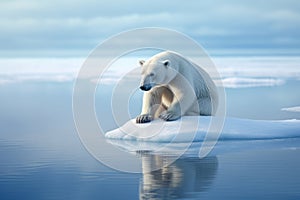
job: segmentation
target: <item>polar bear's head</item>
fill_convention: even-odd
[[[139,63],[142,68],[141,79],[140,89],[146,91],[148,91],[155,86],[164,85],[168,84],[177,74],[176,67],[172,65],[172,62],[168,59],[154,59],[154,58],[147,61],[141,60],[140,59]]]

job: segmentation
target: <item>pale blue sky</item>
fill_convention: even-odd
[[[85,0],[87,1],[61,0],[44,1],[32,0],[1,0],[0,5],[0,49],[1,57],[12,56],[30,57],[41,56],[45,57],[66,56],[85,56],[98,44],[106,38],[119,32],[133,28],[150,27],[160,27],[178,30],[192,37],[210,51],[240,49],[250,51],[254,49],[275,50],[280,53],[290,52],[299,55],[300,39],[300,1],[294,0],[282,0],[262,1],[258,0],[248,1],[234,0],[224,1],[220,0],[200,1],[161,1],[155,0],[146,2],[138,0],[131,1]]]

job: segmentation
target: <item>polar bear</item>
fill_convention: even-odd
[[[214,115],[218,105],[218,95],[216,86],[207,72],[206,72],[200,67],[177,53],[169,51],[165,51],[155,55],[146,61],[142,60],[138,62],[142,68],[140,89],[145,91],[143,97],[142,111],[140,115],[136,117],[136,123],[146,123],[151,121],[156,118],[160,118],[166,121],[171,121],[176,120],[185,115]]]

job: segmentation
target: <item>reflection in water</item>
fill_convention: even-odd
[[[191,197],[196,194],[200,192],[205,191],[211,184],[216,175],[217,170],[218,166],[218,162],[217,157],[210,157],[202,159],[196,158],[182,158],[177,160],[169,166],[168,163],[171,159],[166,156],[158,155],[154,155],[142,153],[141,155],[142,159],[143,173],[143,178],[140,184],[140,199],[179,199]],[[161,169],[153,171],[150,169],[156,169],[160,166],[164,166]]]

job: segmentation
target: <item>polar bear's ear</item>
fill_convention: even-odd
[[[170,63],[170,61],[169,60],[165,60],[162,62],[165,67],[169,67]]]
[[[142,67],[145,62],[145,60],[140,60],[139,63],[140,67],[141,65]]]

